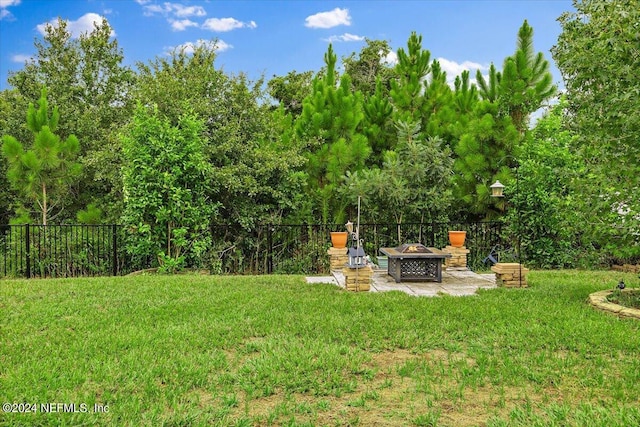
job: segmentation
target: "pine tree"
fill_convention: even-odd
[[[454,150],[458,156],[455,163],[456,179],[455,195],[457,200],[463,201],[470,216],[475,219],[499,215],[505,208],[504,201],[491,201],[489,194],[489,186],[496,178],[505,183],[513,178],[518,161],[516,159],[520,145],[528,132],[529,118],[532,113],[542,107],[544,101],[550,98],[557,90],[551,82],[551,75],[548,70],[549,66],[542,53],[534,54],[533,47],[533,30],[525,20],[519,31],[516,52],[505,59],[502,72],[497,71],[496,67],[491,63],[487,80],[478,70],[476,77],[480,101],[476,103],[465,131],[461,125],[460,138]]]
[[[31,102],[38,100],[42,86],[47,86],[48,101],[57,106],[64,121],[59,123],[56,133],[63,139],[74,133],[82,142],[78,158],[83,166],[82,175],[77,181],[78,192],[65,202],[65,211],[60,215],[66,220],[74,218],[77,211],[91,202],[98,203],[110,220],[117,221],[120,217],[122,205],[121,154],[117,133],[130,119],[135,102],[131,92],[136,76],[133,70],[124,64],[124,55],[117,38],[112,37],[113,30],[106,19],[96,22],[92,29],[76,38],[72,34],[69,22],[60,18],[54,23],[45,24],[43,37],[39,37],[34,40],[35,53],[22,69],[10,74],[7,81],[16,90],[16,102],[12,102],[13,108],[6,110],[6,114],[24,119],[24,108]],[[21,141],[29,136],[18,135],[19,131],[12,127],[2,127],[0,133],[10,133]]]
[[[302,113],[296,122],[296,132],[298,137],[305,141],[309,150],[307,172],[309,176],[309,187],[318,206],[323,221],[334,220],[341,223],[345,218],[346,202],[336,191],[347,171],[356,171],[365,167],[365,163],[371,152],[367,138],[358,129],[364,117],[361,92],[351,92],[351,82],[348,75],[342,75],[336,88],[336,56],[330,44],[325,56],[326,70],[321,77],[314,78],[312,93],[304,101]]]
[[[423,122],[427,136],[440,137],[448,146],[452,139],[449,131],[449,124],[455,122],[453,91],[447,82],[446,72],[443,71],[438,61],[434,60],[431,65],[431,72],[428,80],[425,84],[425,90],[424,94],[425,98]]]
[[[37,205],[41,214],[42,224],[46,225],[54,210],[63,208],[62,204],[63,200],[68,193],[71,185],[82,172],[81,164],[74,161],[81,147],[75,135],[71,135],[64,141],[54,133],[57,129],[60,116],[56,107],[49,113],[47,98],[47,91],[44,87],[41,92],[38,109],[33,104],[29,105],[27,116],[27,127],[32,133],[34,137],[33,145],[29,150],[14,137],[9,135],[3,135],[3,152],[9,163],[7,177],[12,186],[17,190],[27,199]]]
[[[362,123],[363,132],[366,136],[372,149],[369,165],[377,167],[382,167],[383,159],[385,152],[394,148],[397,139],[393,130],[392,116],[393,112],[393,107],[387,96],[385,95],[382,81],[378,78],[375,93],[366,100],[363,106],[364,116]]]
[[[534,53],[533,44],[533,29],[525,20],[518,33],[517,46],[516,52],[511,56],[506,58],[503,66],[502,77],[500,83],[500,105],[501,113],[509,115],[521,136],[528,130],[530,115],[543,106],[544,102],[556,94],[557,88],[552,82],[552,76],[549,70],[549,63],[544,57],[542,52]]]
[[[464,115],[468,115],[472,112],[474,107],[478,100],[478,93],[477,86],[470,83],[470,74],[468,70],[466,70],[459,76],[457,76],[454,82],[454,107],[455,111],[458,116]]]
[[[398,77],[391,82],[391,89],[390,93],[395,109],[394,122],[407,122],[423,124],[423,115],[425,106],[424,87],[424,82],[430,71],[430,51],[422,49],[422,36],[418,36],[416,32],[412,32],[407,43],[407,52],[402,47],[397,51],[398,59],[398,63],[395,70]]]
[[[455,176],[454,194],[457,201],[461,202],[459,212],[467,212],[469,218],[474,220],[493,217],[499,213],[505,206],[494,204],[490,197],[489,187],[495,179],[497,171],[500,180],[504,182],[512,177],[509,166],[514,166],[510,156],[513,152],[516,142],[519,138],[518,133],[509,116],[504,116],[499,113],[499,103],[483,99],[477,102],[464,131],[456,145],[455,150],[457,157],[454,164]]]
[[[392,81],[390,94],[394,108],[393,119],[395,123],[416,123],[420,125],[423,136],[439,136],[443,142],[443,146],[452,145],[454,139],[450,133],[450,124],[456,120],[453,108],[453,92],[447,82],[447,76],[437,60],[430,62],[430,51],[422,49],[422,37],[413,32],[410,36],[407,45],[407,52],[402,48],[398,50],[398,63],[395,70],[396,74],[396,79]]]
[[[496,102],[499,95],[499,88],[500,82],[502,77],[500,72],[497,71],[494,64],[492,63],[489,68],[488,81],[485,81],[484,77],[479,70],[476,73],[476,80],[479,91],[480,97],[484,100],[491,102]]]

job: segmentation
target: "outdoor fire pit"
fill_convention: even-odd
[[[397,283],[404,281],[431,281],[442,282],[442,264],[445,258],[451,257],[451,254],[447,253],[435,248],[427,247],[418,243],[411,243],[409,244],[404,244],[395,248],[380,248],[380,252],[384,254],[388,257],[388,265],[387,270],[388,274],[394,278]]]

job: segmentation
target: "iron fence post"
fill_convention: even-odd
[[[31,266],[30,243],[30,228],[29,224],[25,224],[25,244],[26,266],[26,278],[30,278],[31,276]]]
[[[117,225],[113,223],[112,228],[112,246],[113,250],[112,257],[112,270],[113,276],[117,276],[118,274],[117,257]]]
[[[267,273],[272,275],[273,271],[273,229],[274,229],[272,224],[268,224],[267,241],[267,247],[268,245],[267,252]]]

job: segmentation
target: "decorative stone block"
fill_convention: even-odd
[[[360,268],[353,268],[345,267],[342,269],[345,279],[345,285],[347,290],[352,291],[369,291],[374,273],[372,268],[369,264],[368,266]]]
[[[329,255],[330,259],[330,270],[341,270],[347,264],[349,259],[348,255],[347,248],[334,248],[332,247],[327,250],[327,254]]]
[[[526,276],[530,269],[528,269],[518,263],[498,263],[491,267],[491,269],[496,275],[496,285],[504,287],[527,287],[528,285],[526,280]]]
[[[444,247],[443,252],[451,254],[451,257],[445,259],[445,268],[467,268],[467,256],[470,251],[465,246],[459,247],[449,246]]]

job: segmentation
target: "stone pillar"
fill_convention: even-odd
[[[336,270],[340,270],[345,267],[346,264],[348,264],[349,257],[348,256],[348,248],[336,248],[332,247],[327,250],[327,254],[329,255],[330,259],[330,270],[332,271]]]
[[[344,267],[342,270],[345,280],[345,286],[348,291],[369,291],[371,285],[373,274],[372,266],[368,265],[361,268],[354,268]]]
[[[527,287],[526,274],[530,271],[528,269],[518,263],[498,263],[491,267],[491,270],[496,273],[496,285],[503,287]]]
[[[470,251],[464,246],[461,247],[447,246],[442,250],[452,255],[450,258],[446,258],[444,266],[448,269],[467,269],[467,255]]]

